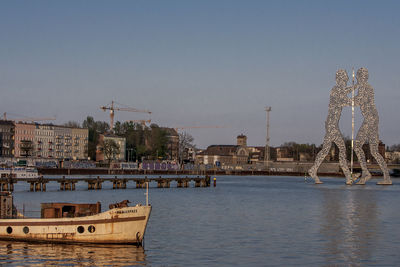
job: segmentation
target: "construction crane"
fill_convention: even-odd
[[[56,120],[56,118],[54,117],[44,117],[40,118],[34,117],[27,117],[23,118],[9,119],[8,120],[13,121],[19,122],[18,121],[30,122],[35,123],[33,122],[41,121]],[[3,120],[7,120],[7,116],[7,114],[5,111],[3,114]]]
[[[189,129],[204,128],[227,128],[227,126],[223,126],[213,125],[215,126],[210,125],[208,126],[189,126],[177,127],[173,128],[178,132],[178,130]]]
[[[142,113],[146,113],[151,114],[151,112],[147,110],[140,110],[135,108],[127,107],[118,107],[113,104],[117,104],[122,105],[113,101],[112,100],[111,105],[105,106],[101,106],[100,109],[104,110],[102,111],[110,110],[110,130],[112,131],[114,127],[114,113],[116,110],[119,111],[138,112]]]

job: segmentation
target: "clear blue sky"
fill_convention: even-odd
[[[195,138],[196,145],[201,148],[214,144],[234,144],[237,134],[246,134],[250,145],[264,145],[266,132],[265,106],[271,106],[271,144],[275,146],[287,141],[320,144],[323,140],[330,90],[335,82],[335,73],[338,68],[368,67],[370,74],[370,82],[375,89],[376,104],[380,115],[380,138],[388,145],[400,143],[399,127],[400,79],[399,71],[400,53],[400,1],[238,1],[229,0],[195,1],[13,1],[0,1],[0,112],[40,117],[56,116],[58,125],[71,120],[81,122],[89,115],[98,120],[108,121],[108,114],[98,109],[112,100],[132,107],[151,110],[153,122],[165,127],[222,125],[226,128],[188,130]],[[116,120],[149,119],[144,113],[116,112]],[[343,111],[341,126],[345,135],[350,135],[350,108]],[[358,125],[361,116],[357,111]]]

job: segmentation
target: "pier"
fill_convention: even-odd
[[[72,191],[76,190],[76,183],[81,182],[87,182],[87,190],[101,190],[103,187],[103,183],[107,182],[112,184],[112,189],[127,189],[127,183],[134,183],[136,186],[131,188],[145,188],[147,182],[150,184],[155,184],[157,188],[169,188],[173,185],[178,188],[188,188],[192,185],[194,187],[210,187],[210,176],[206,175],[207,176],[183,177],[152,177],[150,178],[146,176],[140,178],[134,177],[129,178],[116,176],[112,177],[104,177],[98,176],[94,178],[81,177],[67,178],[63,176],[59,178],[48,178],[40,177],[36,179],[28,178],[14,178],[10,177],[0,178],[0,191],[14,191],[15,184],[19,182],[27,182],[30,186],[30,192],[41,192],[46,191],[48,182],[59,182],[59,191]]]

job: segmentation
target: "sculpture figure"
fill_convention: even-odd
[[[357,82],[354,89],[358,89],[358,93],[354,99],[355,105],[359,106],[364,119],[356,137],[354,149],[361,167],[362,169],[362,174],[360,180],[357,184],[365,184],[371,177],[371,173],[368,171],[366,163],[365,155],[361,147],[368,141],[371,153],[379,165],[384,175],[383,181],[377,183],[379,184],[386,185],[391,185],[392,183],[387,166],[384,159],[378,151],[379,139],[378,124],[379,126],[379,118],[374,99],[374,89],[368,82],[369,75],[367,68],[360,68],[357,72]]]
[[[339,162],[344,174],[346,178],[346,184],[350,184],[353,182],[351,174],[347,164],[346,151],[345,143],[339,127],[339,121],[343,107],[351,105],[351,99],[347,96],[351,91],[353,87],[347,87],[347,83],[349,79],[346,71],[340,68],[336,73],[336,85],[332,89],[330,93],[330,98],[328,114],[325,124],[326,133],[324,139],[323,148],[317,155],[314,165],[309,169],[309,174],[314,180],[317,185],[322,183],[317,175],[317,171],[323,161],[327,155],[333,143],[335,143],[339,149]]]

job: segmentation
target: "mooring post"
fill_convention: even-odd
[[[46,182],[43,182],[42,185],[42,191],[44,191],[45,193],[46,189]]]
[[[30,192],[33,192],[34,190],[34,182],[30,182]]]
[[[178,179],[177,182],[177,186],[178,188],[182,188],[183,183],[182,179]]]

